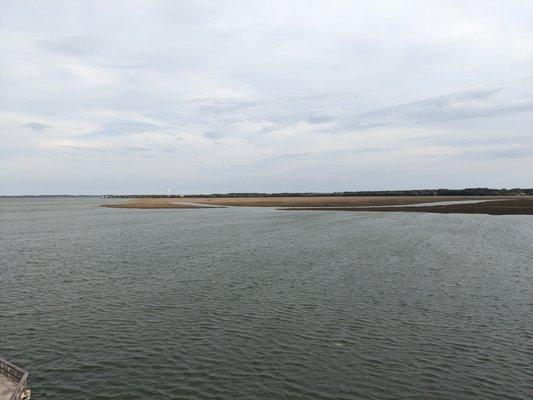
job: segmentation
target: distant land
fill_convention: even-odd
[[[104,195],[108,198],[167,198],[171,197],[182,198],[230,198],[235,197],[239,198],[256,197],[320,197],[369,196],[376,197],[385,196],[389,197],[394,196],[506,196],[533,195],[533,188],[514,188],[510,189],[502,188],[498,189],[490,188],[441,189],[392,190],[374,191],[349,191],[327,192],[279,192],[275,193],[249,192],[245,192],[202,194],[138,194],[120,195],[114,194]]]
[[[471,188],[458,190],[446,189],[422,190],[380,191],[317,193],[236,193],[201,195],[113,195],[103,196],[109,199],[127,199],[126,203],[106,202],[102,207],[115,208],[144,209],[188,209],[230,207],[273,207],[283,210],[306,211],[317,211],[390,212],[414,212],[506,215],[533,215],[533,189],[506,189]]]
[[[337,211],[372,212],[419,212],[506,215],[533,215],[533,188],[481,188],[447,189],[435,189],[322,192],[238,193],[188,194],[117,194],[95,195],[40,195],[0,196],[4,198],[84,198],[95,197],[109,199],[129,199],[121,203],[107,201],[103,206],[109,208],[149,209],[189,209],[231,207],[273,207],[284,210],[318,211],[322,210]]]
[[[440,188],[438,189],[391,190],[355,191],[317,192],[238,192],[222,193],[200,194],[87,194],[81,195],[67,194],[41,195],[37,194],[33,195],[0,195],[0,197],[28,198],[37,197],[63,197],[67,198],[72,197],[94,197],[117,198],[238,198],[261,197],[322,197],[367,196],[378,197],[385,196],[389,197],[400,196],[521,196],[533,196],[533,188],[476,188],[450,189]]]

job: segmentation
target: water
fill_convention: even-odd
[[[33,399],[429,399],[529,399],[531,394],[532,325],[531,288],[533,249],[533,218],[529,216],[502,216],[406,213],[365,213],[306,211],[279,211],[263,208],[235,208],[200,210],[133,210],[100,208],[101,199],[1,199],[0,290],[0,354],[30,370]]]
[[[371,208],[388,207],[414,207],[427,206],[448,205],[473,204],[491,201],[497,201],[502,199],[485,199],[481,200],[463,200],[441,201],[433,202],[419,203],[403,205],[376,206],[370,206]]]

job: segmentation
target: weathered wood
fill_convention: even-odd
[[[12,390],[11,396],[6,398],[9,400],[29,400],[29,390],[27,387],[28,373],[21,368],[14,365],[2,358],[0,358],[0,374],[2,377],[0,384],[2,384],[2,390],[5,389],[7,395]]]

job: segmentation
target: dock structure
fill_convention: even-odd
[[[30,391],[27,387],[28,373],[24,370],[12,364],[3,358],[0,357],[0,400],[30,400]]]

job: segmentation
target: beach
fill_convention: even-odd
[[[325,207],[313,208],[288,208],[284,210],[316,210],[364,212],[408,212],[454,214],[478,214],[501,215],[533,215],[533,198],[519,198],[517,199],[495,200],[487,200],[474,203],[456,204],[413,206],[387,207],[350,207],[339,209]]]
[[[148,209],[188,209],[211,208],[220,208],[218,207],[212,207],[199,204],[192,204],[192,202],[171,198],[134,198],[122,203],[116,203],[102,204],[103,207],[112,208]]]
[[[133,198],[120,203],[112,203],[102,204],[102,206],[112,208],[147,209],[191,209],[225,207],[271,207],[286,210],[305,211],[314,210],[366,212],[415,212],[508,215],[533,215],[533,196],[394,196],[323,196],[295,197],[233,197],[163,198]]]

